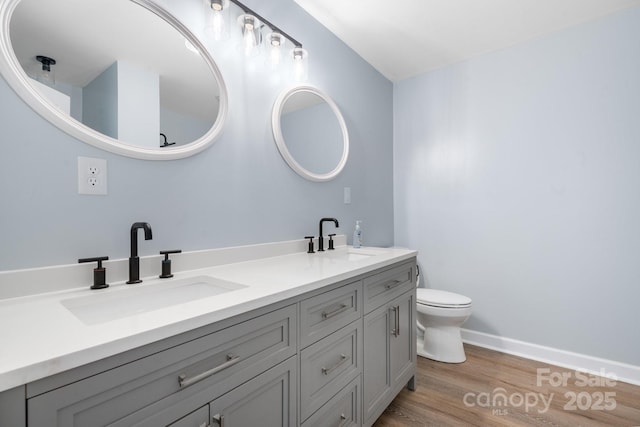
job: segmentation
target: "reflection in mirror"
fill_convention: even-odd
[[[3,0],[2,23],[9,22],[9,31],[3,28],[3,55],[23,71],[13,75],[3,66],[3,74],[10,74],[8,80],[20,95],[35,109],[63,129],[87,142],[105,149],[134,157],[153,159],[181,158],[199,152],[215,139],[226,116],[226,91],[217,67],[200,42],[177,20],[149,0]],[[20,87],[20,82],[30,85],[26,89]],[[44,110],[37,103],[49,104]],[[46,65],[39,56],[48,58]]]
[[[337,106],[332,99],[315,88],[307,86],[294,88],[282,94],[274,106],[272,121],[273,131],[276,143],[284,159],[297,173],[306,178],[315,181],[324,181],[332,179],[340,173],[346,163],[349,150],[348,134],[344,120]]]

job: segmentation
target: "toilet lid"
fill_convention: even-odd
[[[432,289],[418,288],[417,291],[417,302],[420,304],[438,307],[447,307],[456,308],[467,307],[471,305],[472,301],[471,299],[465,296],[450,292]]]

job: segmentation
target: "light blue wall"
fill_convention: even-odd
[[[301,238],[317,232],[319,218],[327,216],[338,217],[341,227],[340,232],[350,235],[356,219],[363,219],[366,227],[367,245],[393,245],[392,154],[392,84],[290,0],[246,0],[247,4],[301,41],[310,53],[308,82],[327,92],[342,110],[351,136],[351,156],[344,171],[336,180],[326,183],[314,183],[303,179],[290,170],[277,151],[270,129],[271,108],[279,93],[292,85],[292,80],[270,75],[259,66],[254,69],[245,68],[235,49],[220,49],[212,42],[207,42],[224,75],[230,96],[229,117],[222,136],[215,144],[197,156],[177,161],[143,161],[110,154],[76,140],[46,122],[17,97],[4,81],[0,79],[0,126],[4,148],[0,157],[0,270],[73,263],[80,257],[107,255],[113,258],[126,258],[129,254],[129,228],[134,221],[148,221],[153,227],[153,240],[139,242],[140,255],[152,254],[164,249],[194,250]],[[104,158],[108,163],[108,196],[82,196],[77,194],[77,156]],[[197,18],[201,1],[178,2],[165,0],[164,4],[196,32],[201,32],[202,24]],[[343,189],[346,185],[352,188],[352,205],[343,205]]]
[[[95,130],[106,135],[117,139],[118,135],[118,70],[118,63],[116,61],[84,87],[82,91],[82,105],[83,109],[82,114],[82,123]]]
[[[419,261],[426,286],[460,293],[472,297],[475,311],[465,327],[478,331],[640,366],[640,342],[637,331],[640,291],[640,8],[636,8],[504,50],[400,82],[394,85],[394,134],[395,242],[420,250]]]

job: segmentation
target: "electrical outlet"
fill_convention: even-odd
[[[97,195],[107,195],[107,163],[105,159],[101,159],[84,157],[78,157],[78,194]]]

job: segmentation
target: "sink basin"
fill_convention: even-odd
[[[329,251],[325,252],[330,259],[338,261],[352,262],[367,259],[378,254],[371,252],[367,252],[366,250],[350,248],[345,251]]]
[[[164,308],[241,289],[248,286],[204,276],[170,280],[160,280],[146,284],[117,289],[110,289],[106,292],[102,292],[92,295],[61,300],[61,304],[86,325],[92,325]]]

